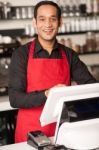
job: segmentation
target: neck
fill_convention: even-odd
[[[48,52],[50,55],[52,51],[54,46],[55,42],[56,39],[48,41],[46,40],[39,39],[39,36],[38,39],[43,48],[48,51]]]

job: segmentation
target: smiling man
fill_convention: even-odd
[[[48,125],[44,127],[41,127],[39,120],[41,113],[47,98],[49,92],[52,87],[69,86],[71,85],[71,79],[75,80],[79,84],[93,83],[97,81],[93,77],[89,72],[86,66],[80,60],[75,52],[69,48],[62,45],[58,43],[56,37],[58,30],[62,23],[61,12],[60,7],[55,3],[51,1],[41,1],[35,6],[34,13],[33,24],[37,31],[38,35],[36,39],[20,47],[13,52],[11,64],[10,68],[9,83],[9,98],[11,106],[15,108],[19,108],[17,119],[16,129],[15,136],[15,142],[22,142],[27,140],[27,133],[30,131],[40,130],[44,132],[48,136],[53,136],[55,131],[55,123]]]
[[[37,7],[38,8],[37,12],[34,12],[34,16],[35,18],[33,19],[34,27],[37,29],[38,33],[38,39],[40,43],[43,47],[45,49],[46,49],[50,54],[52,50],[56,40],[56,36],[58,32],[58,30],[61,24],[61,13],[60,8],[58,8],[56,4],[52,5],[50,5],[50,3],[51,2],[46,2],[49,3],[49,4],[46,5],[46,3],[43,5],[41,5],[40,8],[38,3]]]
[[[44,48],[51,47],[48,49],[52,49],[49,51],[52,51],[54,43],[55,43],[56,37],[58,30],[58,29],[61,24],[61,20],[60,15],[58,17],[58,12],[56,11],[58,11],[56,7],[51,5],[43,5],[41,6],[40,6],[37,12],[37,15],[35,14],[34,24],[37,29],[38,33],[38,38],[40,42],[44,45]]]

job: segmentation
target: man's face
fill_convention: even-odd
[[[54,39],[55,39],[56,35],[58,31],[58,29],[60,25],[60,22],[61,18],[59,21],[57,14],[57,10],[54,6],[48,5],[42,5],[44,6],[40,6],[37,11],[37,17],[35,21],[34,19],[36,29],[37,29],[38,34],[38,38],[42,40],[50,41]]]

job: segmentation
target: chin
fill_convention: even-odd
[[[52,40],[56,38],[56,34],[55,36],[45,36],[44,39],[47,40],[51,41]]]
[[[46,37],[45,40],[52,40],[56,37]]]

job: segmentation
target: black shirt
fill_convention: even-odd
[[[11,106],[17,108],[27,108],[36,107],[46,102],[46,97],[44,93],[44,91],[37,91],[29,93],[26,92],[27,82],[27,67],[29,51],[30,46],[31,42],[28,43],[20,47],[16,50],[13,53],[10,67],[9,80],[9,98]],[[49,56],[49,53],[45,50],[42,47],[37,39],[36,38],[36,43],[33,57],[36,58],[38,58],[61,59],[61,54],[59,50],[59,47],[62,47],[67,57],[69,63],[70,69],[70,73],[71,79],[77,82],[77,84],[83,84],[92,83],[96,82],[96,81],[92,75],[89,72],[87,68],[83,62],[81,61],[80,60],[76,52],[75,52],[69,48],[62,45],[56,42],[51,54]]]

